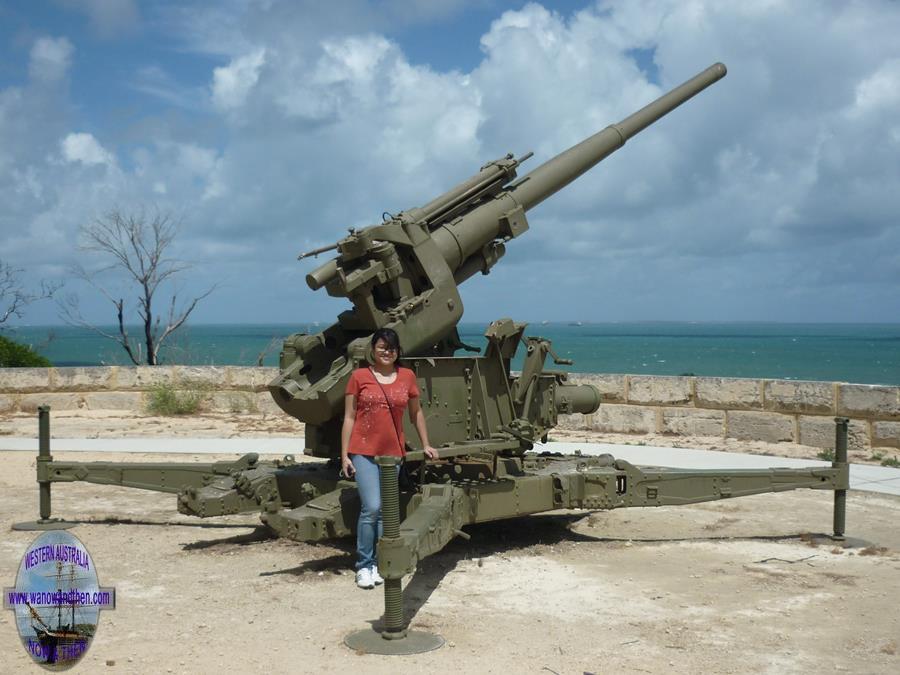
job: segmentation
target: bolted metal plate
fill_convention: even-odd
[[[47,520],[41,520],[16,523],[11,526],[11,530],[24,531],[37,531],[58,530],[69,529],[75,526],[75,523],[69,522],[59,519],[49,519]]]
[[[408,631],[405,637],[397,639],[385,639],[380,632],[370,628],[354,632],[346,636],[344,642],[346,646],[360,653],[387,655],[406,655],[422,653],[437,649],[444,645],[445,641],[441,636],[421,631]]]

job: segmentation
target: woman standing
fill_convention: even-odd
[[[357,545],[356,582],[359,587],[369,589],[384,581],[378,572],[374,545],[382,533],[380,475],[375,458],[383,455],[403,457],[405,450],[402,417],[406,407],[421,440],[426,456],[436,459],[437,451],[429,445],[424,415],[419,402],[419,391],[414,373],[409,369],[396,366],[401,353],[398,334],[390,328],[381,328],[374,333],[371,341],[373,356],[372,365],[355,370],[350,377],[345,394],[345,411],[342,432],[341,466],[345,476],[355,475],[361,506],[357,529]]]

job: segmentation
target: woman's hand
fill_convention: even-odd
[[[349,449],[353,428],[355,424],[356,408],[356,396],[348,393],[345,397],[345,410],[341,433],[341,474],[348,479],[354,475],[355,469],[349,456]]]
[[[355,471],[352,461],[348,456],[342,456],[341,462],[343,475],[349,478],[354,475]]]
[[[438,451],[430,445],[426,445],[424,448],[424,453],[428,459],[438,459],[439,455]]]

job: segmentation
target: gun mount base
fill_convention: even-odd
[[[394,639],[373,628],[369,628],[350,633],[344,640],[345,645],[356,652],[369,654],[388,655],[408,655],[432,651],[441,647],[445,644],[445,640],[439,635],[421,631],[406,630],[403,637]]]
[[[802,539],[812,544],[824,546],[828,546],[855,550],[876,546],[875,543],[864,539],[852,537],[837,536],[821,533],[819,534],[803,535]]]
[[[11,525],[11,530],[22,531],[39,531],[60,530],[69,529],[75,526],[76,523],[69,522],[61,519],[49,518],[51,519],[41,519],[34,521],[29,521],[18,523]]]

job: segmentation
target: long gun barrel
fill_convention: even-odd
[[[616,124],[611,125],[544,163],[517,182],[498,200],[489,207],[470,212],[462,221],[445,226],[432,234],[451,268],[458,269],[466,259],[491,240],[501,236],[499,224],[503,215],[518,210],[527,211],[570,183],[624,145],[626,141],[726,75],[727,70],[724,64],[716,63],[692,78]]]
[[[716,63],[692,78],[616,124],[610,126],[551,159],[524,177],[516,186],[514,193],[516,200],[527,210],[532,208],[557,191],[574,180],[625,144],[626,141],[723,77],[727,71],[723,63]]]

